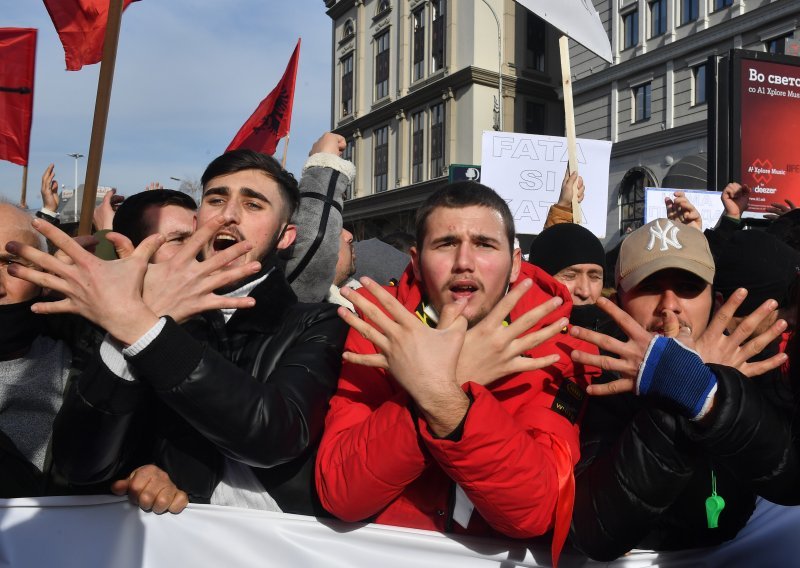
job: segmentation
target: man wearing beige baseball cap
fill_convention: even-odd
[[[770,406],[755,377],[784,362],[782,354],[758,363],[747,362],[786,327],[781,319],[748,343],[751,331],[778,306],[767,300],[728,336],[724,326],[747,295],[740,289],[721,307],[712,290],[715,267],[705,236],[697,229],[658,218],[631,233],[622,244],[615,273],[618,292],[617,303],[601,298],[596,305],[609,314],[628,338],[627,342],[574,326],[570,333],[599,346],[602,354],[572,353],[575,361],[604,368],[604,376],[586,391],[595,396],[590,399],[581,429],[581,459],[576,469],[576,497],[572,529],[573,544],[596,560],[611,560],[636,547],[663,551],[713,546],[734,538],[751,517],[757,496],[790,505],[800,501],[800,465],[792,440],[789,418]]]

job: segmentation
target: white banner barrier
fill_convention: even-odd
[[[108,496],[0,500],[0,565],[18,568],[71,567],[157,568],[182,566],[203,567],[357,567],[378,566],[382,568],[430,567],[443,568],[504,568],[550,566],[549,542],[526,546],[523,542],[447,536],[434,532],[376,525],[357,525],[300,516],[205,505],[192,505],[179,515],[143,513],[120,498]],[[800,548],[796,534],[800,519],[797,510],[761,504],[754,517],[766,522],[752,531],[750,524],[734,542],[715,550],[663,555],[638,550],[613,563],[595,563],[570,551],[563,553],[559,566],[566,568],[605,566],[618,567],[775,566],[795,562]]]

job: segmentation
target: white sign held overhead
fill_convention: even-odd
[[[665,197],[674,198],[674,192],[683,191],[685,195],[698,211],[702,219],[703,229],[714,227],[724,211],[720,192],[701,190],[686,190],[663,188],[657,188],[645,187],[645,201],[644,222],[648,223],[654,219],[667,217]]]
[[[487,131],[483,133],[482,146],[481,182],[497,191],[508,203],[515,221],[516,232],[520,234],[538,234],[543,229],[549,208],[558,200],[561,186],[568,160],[567,139],[561,137]],[[586,188],[584,201],[580,204],[583,214],[583,225],[600,238],[605,236],[607,213],[609,169],[611,142],[585,139],[577,139],[578,172],[583,178]]]
[[[517,0],[517,2],[546,21],[564,34],[610,63],[612,62],[612,55],[609,37],[591,0]]]

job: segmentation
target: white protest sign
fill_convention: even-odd
[[[610,41],[598,13],[591,0],[517,0],[517,2],[549,23],[563,33],[610,63],[612,62],[612,55]]]
[[[566,138],[560,137],[488,131],[483,133],[482,145],[481,182],[497,191],[508,203],[515,221],[516,231],[520,234],[537,234],[542,231],[550,206],[558,200],[561,186],[568,159]],[[605,236],[607,215],[608,185],[611,142],[583,139],[577,139],[578,171],[583,178],[586,188],[584,201],[580,204],[583,214],[583,225],[600,238]]]
[[[688,199],[701,215],[703,229],[712,228],[716,225],[724,209],[719,192],[702,190],[684,190],[665,188],[657,188],[645,187],[645,200],[644,223],[648,223],[654,219],[667,217],[665,197],[673,198],[676,191],[683,191]]]

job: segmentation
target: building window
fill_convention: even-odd
[[[389,32],[387,31],[376,37],[375,81],[375,99],[379,100],[389,95],[389,66],[390,62],[389,57]]]
[[[346,145],[342,153],[342,158],[353,163],[354,163],[355,151],[355,139],[351,138],[346,140]],[[351,183],[345,193],[343,197],[344,200],[352,199],[353,195],[353,184]]]
[[[391,9],[391,2],[388,0],[381,0],[378,6],[377,12],[376,13],[376,17],[387,12]]]
[[[440,103],[430,108],[431,123],[430,132],[430,162],[431,164],[430,177],[433,178],[441,176],[444,168],[444,148],[445,140],[444,123],[445,119],[444,114],[444,104]]]
[[[529,134],[545,134],[546,129],[545,118],[545,105],[541,103],[531,101],[527,101],[525,108],[525,132]]]
[[[341,59],[341,67],[342,71],[341,78],[341,113],[342,117],[350,116],[353,111],[353,86],[354,82],[353,65],[353,55],[352,53]]]
[[[732,6],[733,2],[733,0],[713,0],[714,9],[715,11],[724,9],[724,8]]]
[[[768,53],[777,54],[786,54],[786,40],[794,37],[793,32],[788,34],[765,41],[765,49]]]
[[[697,20],[699,16],[699,0],[681,0],[681,25]]]
[[[623,20],[624,37],[623,38],[623,49],[627,49],[638,45],[639,41],[639,17],[638,10],[632,10],[622,16]]]
[[[697,66],[692,69],[694,90],[694,104],[697,105],[707,103],[706,80],[707,63]]]
[[[651,83],[649,82],[632,88],[633,107],[634,117],[634,122],[647,121],[651,115]]]
[[[667,27],[667,0],[656,0],[649,3],[650,19],[650,37],[656,37],[666,33]]]
[[[413,55],[412,59],[413,65],[413,81],[423,78],[425,63],[424,64],[425,51],[424,47],[425,39],[424,9],[419,9],[412,14],[413,30]]]
[[[434,0],[432,3],[432,27],[431,50],[431,73],[435,72],[443,68],[445,63],[445,34],[446,0]]]
[[[387,191],[388,187],[388,158],[389,154],[388,139],[388,126],[384,126],[373,131],[374,154],[374,189],[375,193]]]
[[[526,27],[526,65],[538,71],[545,71],[546,43],[546,24],[541,18],[530,12],[527,12]]]
[[[346,39],[354,36],[355,32],[355,28],[354,23],[352,19],[348,19],[345,23],[343,29],[343,35],[342,39]]]
[[[625,235],[642,226],[644,217],[645,195],[645,174],[637,169],[632,169],[624,176],[620,186],[619,202],[620,214],[620,234]]]
[[[411,152],[412,172],[412,183],[416,183],[423,180],[424,161],[424,131],[425,113],[421,111],[412,115],[412,147]]]

